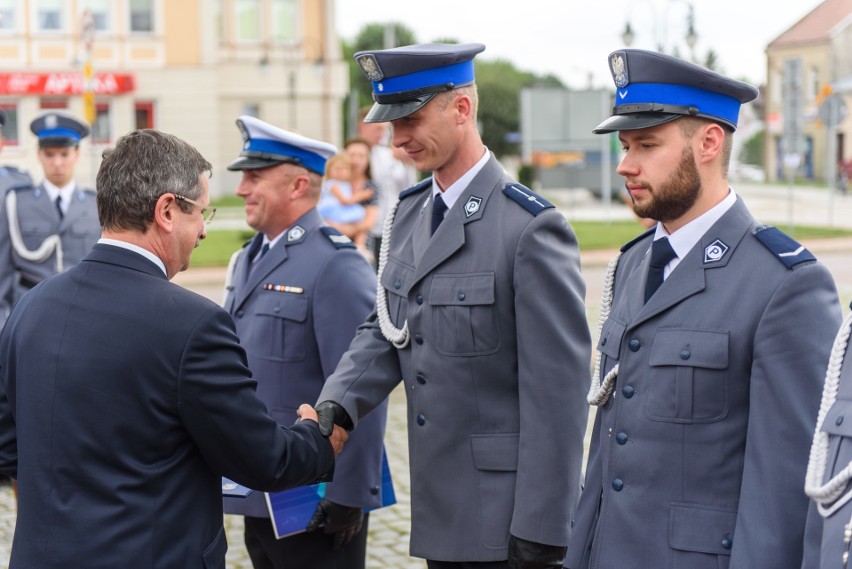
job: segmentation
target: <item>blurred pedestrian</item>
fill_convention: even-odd
[[[25,292],[49,276],[59,273],[83,259],[98,239],[100,231],[94,190],[80,186],[74,178],[76,165],[79,158],[79,142],[89,134],[89,127],[71,115],[57,111],[49,111],[38,116],[31,124],[31,130],[38,138],[38,157],[44,172],[44,179],[38,186],[22,183],[8,187],[0,208],[0,319],[0,326],[5,321],[11,308]]]
[[[365,209],[360,202],[364,200],[369,200],[373,195],[372,190],[360,188],[355,192],[351,181],[352,175],[352,168],[347,154],[343,153],[332,156],[327,162],[325,177],[322,182],[321,195],[317,208],[318,212],[327,223],[351,239],[359,249],[366,252],[367,229],[364,224],[366,214]]]
[[[236,193],[246,201],[246,222],[259,232],[237,255],[224,308],[235,318],[237,334],[248,355],[248,362],[258,383],[258,393],[274,418],[285,425],[294,422],[299,402],[316,400],[327,377],[333,372],[357,330],[374,306],[376,279],[370,266],[348,238],[324,224],[316,208],[325,168],[337,157],[335,146],[291,133],[253,117],[243,116],[236,120],[245,141],[241,156],[227,167],[243,174]],[[381,507],[381,464],[387,411],[385,402],[370,414],[350,440],[335,467],[335,482],[326,484],[323,497],[307,532],[277,540],[263,494],[225,499],[225,512],[245,516],[245,544],[255,569],[364,569],[369,519],[364,510]],[[260,139],[264,150],[255,150]]]
[[[575,517],[565,566],[574,569],[617,567],[621,569],[727,567],[731,569],[800,569],[809,503],[803,493],[807,449],[816,419],[820,383],[840,314],[836,289],[830,273],[810,252],[776,228],[758,224],[728,184],[727,173],[740,106],[758,96],[756,88],[662,53],[627,49],[610,53],[609,65],[617,89],[614,113],[593,131],[601,135],[617,131],[625,154],[616,170],[624,177],[638,215],[658,220],[656,226],[622,247],[620,255],[610,266],[602,305],[598,360],[588,399],[597,408],[584,488]]]
[[[351,183],[355,191],[366,197],[358,203],[364,208],[365,214],[357,229],[367,237],[365,257],[376,267],[377,258],[370,241],[370,235],[377,222],[383,197],[381,189],[373,179],[370,158],[370,145],[363,139],[355,138],[347,141],[344,146],[344,152],[349,160],[351,168]]]
[[[173,136],[150,129],[125,134],[104,156],[97,177],[99,216],[104,228],[102,237],[82,262],[35,287],[16,305],[0,336],[0,472],[20,480],[19,509],[12,550],[10,568],[98,568],[203,567],[224,569],[226,545],[222,513],[222,475],[251,488],[271,491],[328,479],[346,434],[339,430],[325,440],[315,422],[316,414],[308,404],[299,408],[300,421],[290,428],[276,424],[258,397],[230,316],[216,304],[168,281],[189,265],[191,252],[206,235],[205,224],[216,211],[209,206],[207,175],[211,166],[193,147]]]
[[[578,496],[587,410],[584,399],[590,358],[590,337],[586,321],[577,241],[564,216],[544,199],[508,177],[479,137],[476,116],[478,98],[472,59],[485,48],[482,44],[429,44],[358,53],[354,56],[373,83],[376,102],[365,121],[393,123],[393,146],[404,149],[421,171],[431,171],[434,176],[401,193],[386,225],[379,261],[376,311],[363,325],[318,399],[322,427],[328,429],[333,421],[352,429],[403,380],[408,402],[412,524],[410,555],[425,558],[430,568],[561,567],[569,532],[570,514]]]

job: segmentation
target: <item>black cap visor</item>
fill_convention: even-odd
[[[290,163],[299,164],[297,160],[265,158],[254,156],[241,156],[226,167],[230,171],[237,171],[259,169],[266,168],[289,162]]]
[[[374,123],[389,122],[412,114],[427,104],[437,93],[429,93],[408,101],[389,104],[383,104],[375,103],[363,120],[366,123]]]
[[[660,113],[641,113],[637,113],[614,115],[605,120],[596,127],[592,132],[596,134],[602,134],[625,130],[633,130],[647,128],[663,124],[684,116],[683,114]]]

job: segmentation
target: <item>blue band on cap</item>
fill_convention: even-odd
[[[248,145],[243,151],[261,152],[285,158],[297,158],[304,167],[324,176],[325,170],[326,159],[320,155],[286,143],[274,140],[253,138],[248,141]]]
[[[647,83],[631,83],[624,88],[618,89],[616,95],[616,111],[621,105],[654,103],[663,105],[690,106],[696,107],[701,115],[719,118],[736,126],[740,107],[740,102],[735,98],[722,94],[684,85]]]
[[[78,142],[81,138],[79,133],[70,129],[57,128],[55,129],[44,129],[38,132],[38,138],[68,138]]]
[[[434,68],[372,82],[374,94],[388,94],[404,92],[442,84],[451,83],[457,86],[472,83],[474,79],[474,60],[466,61],[442,67]]]

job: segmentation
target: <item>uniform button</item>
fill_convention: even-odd
[[[732,539],[728,537],[726,537],[722,540],[721,545],[723,549],[730,550],[732,547]]]
[[[418,305],[422,305],[424,301],[423,295],[418,293],[415,297],[415,300]]]
[[[377,486],[372,486],[370,489],[370,493],[373,495],[378,495],[380,490],[381,489]]]
[[[422,345],[424,341],[423,337],[419,334],[414,336],[414,340],[417,344]]]
[[[628,437],[626,433],[622,432],[618,432],[616,436],[616,440],[619,445],[624,445],[628,441]]]
[[[844,417],[845,416],[841,415],[836,418],[835,423],[838,427],[839,426],[843,423],[844,419]]]
[[[624,485],[623,481],[619,478],[614,478],[616,479],[613,479],[611,484],[613,489],[618,492],[619,492],[623,489]]]
[[[422,385],[426,383],[426,379],[424,375],[419,373],[417,374],[416,375],[416,381]]]
[[[622,393],[625,398],[632,398],[635,392],[635,391],[632,385],[625,385],[622,389]]]
[[[394,283],[394,288],[396,289],[400,289],[401,287],[401,282],[400,280],[396,280]]]
[[[236,316],[239,318],[242,318],[244,315],[244,311],[242,310],[240,310],[236,312]]]
[[[280,307],[276,306],[273,310],[275,313],[279,313],[280,311]]]
[[[421,426],[425,425],[426,421],[426,419],[424,415],[421,414],[417,416],[417,422],[419,426]]]
[[[631,351],[636,352],[640,349],[640,343],[636,338],[632,339],[628,342],[628,347]]]
[[[458,298],[461,302],[462,301],[465,299],[465,293],[463,292],[459,292],[458,294]]]
[[[680,353],[680,358],[683,360],[688,360],[690,356],[691,355],[689,350],[682,350]]]

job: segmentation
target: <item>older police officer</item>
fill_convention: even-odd
[[[758,224],[728,184],[727,168],[740,105],[756,98],[757,89],[669,56],[637,49],[612,52],[609,62],[616,89],[614,114],[598,126],[595,133],[617,132],[625,153],[619,167],[638,214],[659,221],[655,227],[624,246],[612,266],[603,302],[598,364],[589,393],[590,403],[598,406],[584,490],[576,514],[566,564],[570,568],[668,568],[793,569],[801,566],[808,505],[803,489],[808,442],[816,419],[820,383],[840,313],[833,278],[811,253],[778,229]]]
[[[512,180],[482,143],[477,128],[473,57],[485,48],[480,44],[427,44],[356,54],[356,59],[373,83],[375,104],[365,121],[393,123],[393,146],[404,149],[420,171],[431,171],[434,176],[402,193],[385,226],[380,256],[377,311],[362,327],[318,399],[326,429],[333,419],[352,428],[403,380],[408,402],[412,516],[410,554],[427,559],[428,567],[561,567],[569,532],[569,517],[578,495],[587,411],[583,399],[591,352],[577,242],[563,215],[544,199]]]
[[[316,209],[326,160],[337,151],[334,146],[281,129],[254,117],[243,116],[236,121],[244,140],[242,155],[227,168],[243,173],[236,194],[244,199],[247,223],[259,232],[246,247],[236,254],[225,306],[234,319],[241,344],[245,347],[260,398],[265,402],[272,417],[282,424],[293,424],[300,403],[314,401],[374,303],[376,281],[371,267],[349,239],[324,224]],[[365,566],[367,526],[364,510],[380,506],[382,446],[386,417],[386,404],[381,404],[352,438],[335,466],[335,481],[327,485],[325,495],[309,527],[312,531],[276,540],[263,494],[255,492],[244,499],[226,498],[226,512],[245,515],[245,542],[255,569],[326,569],[359,569]]]
[[[45,178],[39,186],[17,185],[8,188],[0,206],[0,305],[0,325],[4,322],[11,308],[25,292],[49,276],[60,272],[82,260],[99,238],[100,231],[94,190],[80,187],[74,179],[74,170],[79,157],[79,142],[89,134],[89,128],[75,117],[59,111],[49,111],[38,116],[31,124],[31,130],[38,138],[38,157],[43,169]]]

